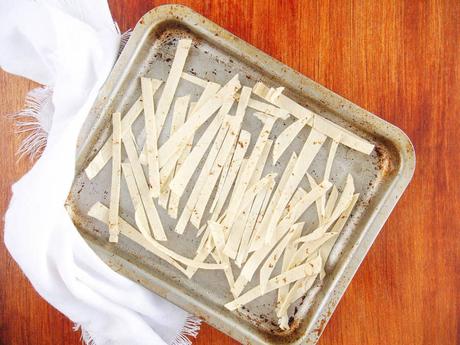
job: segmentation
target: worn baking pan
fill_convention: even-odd
[[[141,18],[93,107],[80,136],[76,176],[68,201],[70,213],[80,232],[100,257],[116,271],[143,285],[243,343],[258,344],[315,344],[338,302],[388,216],[411,179],[415,166],[415,156],[412,144],[401,130],[330,91],[270,57],[185,6],[169,5],[155,8]],[[238,72],[243,85],[252,86],[259,80],[271,86],[285,86],[285,94],[315,112],[372,142],[376,146],[370,157],[340,145],[331,175],[332,182],[340,184],[349,172],[355,177],[356,190],[361,194],[357,205],[329,258],[326,267],[327,274],[322,282],[318,281],[303,299],[290,309],[290,330],[282,331],[277,327],[274,309],[275,295],[269,294],[232,313],[222,306],[232,298],[222,271],[200,271],[189,281],[179,271],[125,238],[121,238],[118,244],[108,243],[108,231],[105,225],[85,215],[96,200],[108,204],[111,162],[93,180],[88,180],[83,170],[110,134],[110,114],[115,111],[125,112],[140,94],[138,76],[149,75],[164,79],[168,72],[179,36],[193,38],[193,45],[186,66],[188,72],[207,80],[223,83]],[[181,254],[192,257],[199,240],[195,235],[196,230],[187,230],[182,237],[173,232],[174,222],[164,214],[160,214],[169,238],[167,245]],[[126,192],[122,190],[121,211],[124,218],[133,220],[133,213]],[[183,83],[176,93],[198,95],[191,84]],[[321,164],[314,162],[310,168],[311,175],[318,177],[321,173]],[[293,146],[292,151],[300,148],[307,134],[302,131]],[[325,161],[328,149],[323,147],[315,161]],[[134,136],[142,136],[141,124],[134,124]],[[248,130],[256,130],[258,125],[249,123]],[[288,123],[278,123],[279,130]]]

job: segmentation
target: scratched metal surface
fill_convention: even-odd
[[[101,92],[81,133],[77,161],[77,173],[68,201],[74,222],[96,252],[114,269],[149,288],[244,343],[259,344],[315,344],[348,284],[386,219],[410,180],[415,166],[415,155],[411,144],[402,131],[351,103],[278,62],[187,8],[180,6],[161,6],[146,14],[137,25],[130,40]],[[190,281],[170,265],[123,237],[116,245],[108,243],[108,231],[105,225],[87,216],[87,211],[97,201],[109,205],[111,162],[92,180],[88,180],[83,170],[111,133],[110,114],[114,111],[126,112],[141,93],[138,77],[146,75],[165,80],[171,65],[178,39],[184,37],[192,38],[193,44],[185,66],[186,71],[207,80],[223,84],[238,72],[242,85],[252,86],[259,80],[271,86],[285,86],[287,95],[319,114],[367,139],[377,146],[370,157],[339,145],[330,180],[343,188],[346,175],[352,173],[360,199],[336,244],[327,262],[325,280],[317,282],[307,295],[290,308],[290,330],[282,332],[278,327],[274,307],[277,293],[273,292],[251,302],[239,311],[229,312],[222,306],[232,298],[223,272],[199,270]],[[186,256],[193,257],[200,238],[195,237],[196,229],[189,225],[183,236],[173,232],[176,220],[170,218],[162,208],[158,207],[168,238],[166,246]],[[299,152],[310,130],[306,127],[294,141],[277,165],[268,164],[264,172],[282,172],[292,152]],[[311,165],[309,172],[319,181],[323,173],[330,142],[329,138]],[[121,194],[121,214],[129,223],[134,224],[133,211],[126,187],[123,182]],[[252,133],[252,145],[261,128],[261,124],[249,110],[242,127]],[[199,97],[202,88],[182,80],[175,96],[192,94],[192,102]],[[306,233],[314,228],[317,222],[314,205],[301,217],[306,223]],[[143,139],[143,114],[133,125],[134,134],[141,148]],[[277,121],[271,135],[272,139],[293,121]],[[257,273],[245,291],[258,283]],[[233,265],[235,277],[239,275],[239,269]],[[193,185],[193,179],[185,194],[189,194]],[[186,197],[182,197],[180,206],[185,205]],[[155,97],[157,103],[162,88]],[[303,181],[303,187],[308,188],[307,182]],[[169,130],[169,120],[164,133]]]

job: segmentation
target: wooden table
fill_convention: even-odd
[[[460,1],[285,1],[206,1],[197,0],[182,2],[264,51],[357,104],[402,128],[414,142],[417,154],[417,169],[413,181],[388,221],[338,307],[319,344],[437,344],[448,345],[460,342],[459,330],[460,246],[460,191],[458,179],[460,164],[458,141],[460,134]],[[38,296],[7,252],[0,238],[0,345],[81,344],[80,335],[72,331],[72,324]],[[0,214],[4,214],[11,194],[10,185],[29,169],[31,164],[25,160],[17,162],[15,153],[21,140],[15,133],[12,120],[2,115],[0,124],[0,155],[1,159],[0,200]],[[21,109],[26,91],[34,86],[31,82],[0,72],[0,108],[3,115]],[[163,1],[127,0],[110,0],[114,17],[122,30],[133,27],[141,15]],[[236,342],[204,324],[195,344],[236,344]]]

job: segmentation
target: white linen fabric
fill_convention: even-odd
[[[36,90],[30,95],[28,115],[35,117],[37,121],[23,122],[26,128],[43,133],[28,143],[39,146],[46,140],[47,144],[40,158],[29,172],[12,187],[12,198],[5,217],[5,243],[9,251],[40,295],[82,328],[85,342],[97,345],[109,344],[134,345],[189,344],[188,336],[194,336],[198,333],[200,321],[163,299],[113,271],[100,260],[78,233],[63,206],[74,177],[76,144],[79,131],[100,88],[112,68],[119,49],[120,35],[112,19],[106,0],[0,0],[0,67],[7,71],[33,80],[48,87]]]

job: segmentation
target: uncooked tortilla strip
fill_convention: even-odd
[[[185,269],[176,263],[174,265],[175,259],[185,265],[192,266],[203,269],[222,269],[226,266],[219,264],[209,264],[195,261],[182,256],[163,246],[153,239],[154,238],[147,239],[128,223],[120,217],[120,233],[166,261],[170,263],[180,270],[185,274]],[[88,213],[88,215],[97,219],[106,224],[108,223],[108,208],[99,202],[96,202],[91,208]]]
[[[217,83],[209,82],[204,89],[198,100],[193,107],[191,107],[191,115],[204,104],[212,97],[218,92],[221,86]]]
[[[170,108],[179,83],[188,53],[192,43],[192,39],[183,39],[179,40],[174,59],[159,102],[156,114],[156,121],[157,137],[159,137]]]
[[[210,213],[213,213],[218,201],[223,188],[234,156],[235,156],[235,152],[238,148],[237,143],[238,145],[238,141],[234,143],[232,150],[232,154],[228,155],[227,159],[222,169],[217,188],[216,193],[213,199],[213,201],[209,210]],[[241,133],[240,136],[238,140],[241,140]]]
[[[199,228],[204,211],[210,196],[225,163],[230,152],[238,138],[244,117],[248,102],[251,92],[251,88],[243,87],[235,115],[232,119],[228,132],[225,138],[225,141],[221,147],[217,157],[209,174],[210,176],[201,193],[191,217],[191,222],[195,227]]]
[[[152,198],[150,192],[142,167],[139,161],[138,156],[133,140],[130,135],[126,135],[122,138],[129,161],[130,161],[138,189],[141,195],[142,201],[145,208],[152,231],[156,240],[161,241],[166,241],[167,239],[163,227]]]
[[[225,238],[224,229],[222,225],[210,220],[209,225],[211,229],[211,234],[213,238],[215,245],[215,249],[218,259],[221,263],[226,265],[226,268],[224,269],[224,273],[227,279],[229,286],[230,290],[234,289],[233,288],[234,282],[234,278],[233,273],[230,262],[227,256],[224,255],[222,251],[223,247],[225,244]]]
[[[228,172],[225,177],[225,180],[222,184],[222,186],[219,184],[215,199],[215,206],[214,203],[211,207],[211,212],[213,212],[212,220],[218,218],[232,187],[240,169],[242,168],[242,163],[250,142],[251,136],[249,132],[242,130],[240,134],[234,154],[232,158]]]
[[[262,266],[260,270],[260,284],[261,292],[265,294],[265,289],[268,282],[273,271],[283,252],[290,241],[293,235],[296,231],[297,227],[303,227],[304,223],[300,223],[300,225],[293,226],[287,233],[278,243],[268,257]]]
[[[203,134],[193,148],[181,167],[176,173],[170,184],[171,192],[181,197],[185,189],[203,157],[208,149],[217,133],[221,127],[223,119],[230,109],[233,103],[233,100],[227,100],[209,126],[208,126]],[[196,117],[196,112],[192,118],[192,119]]]
[[[298,203],[299,207],[294,207],[279,224],[276,231],[276,238],[273,245],[264,245],[255,251],[249,258],[241,271],[240,275],[235,283],[235,293],[239,294],[247,283],[251,280],[258,267],[259,267],[263,260],[270,252],[279,240],[283,238],[286,233],[302,214],[302,209],[305,211],[311,204],[330,188],[331,183],[326,181],[323,186],[319,186],[308,193],[302,201]]]
[[[282,214],[284,209],[294,193],[310,165],[313,160],[316,156],[327,137],[313,129],[311,131],[307,139],[297,160],[291,175],[288,180],[285,187],[282,192],[277,204],[272,214],[267,215],[267,221],[263,223],[266,224],[267,228],[265,239],[265,244],[272,244],[276,236],[275,237],[276,226]]]
[[[297,223],[292,226],[296,229],[295,230],[290,239],[287,245],[283,255],[283,259],[282,263],[281,272],[288,271],[288,266],[292,257],[297,249],[297,244],[295,241],[299,238],[301,234],[303,229],[304,223]],[[289,292],[289,286],[287,285],[282,287],[278,290],[277,305],[277,310],[279,310],[281,304],[285,299]],[[279,314],[278,317],[282,317]]]
[[[207,86],[208,82],[205,80],[188,73],[184,72],[181,75],[182,79],[186,80],[196,85],[204,88]]]
[[[254,85],[253,89],[253,93],[265,100],[281,108],[285,109],[295,117],[299,119],[311,119],[314,117],[314,113],[307,109],[303,107],[294,101],[287,97],[282,94],[283,89],[279,88],[277,90],[273,88],[269,88],[261,82],[259,82]]]
[[[290,113],[286,110],[279,108],[267,103],[256,100],[251,98],[248,103],[248,107],[249,107],[260,112],[273,116],[284,120],[288,118]]]
[[[228,241],[223,251],[224,254],[230,258],[235,259],[237,254],[238,248],[249,216],[250,210],[251,203],[247,208],[242,210],[238,216],[231,229],[229,233]]]
[[[273,152],[273,164],[275,164],[286,150],[295,138],[300,132],[307,124],[309,120],[306,118],[302,118],[304,119],[299,119],[294,122],[289,126],[285,128],[277,138],[274,145]]]
[[[353,149],[368,155],[373,151],[374,147],[372,144],[349,131],[318,115],[305,108],[283,94],[276,95],[276,90],[272,88],[269,88],[259,81],[253,88],[253,92],[260,97],[273,104],[287,110],[294,116],[299,119],[307,118],[308,119],[313,119],[312,125],[316,130]]]
[[[190,95],[181,97],[177,97],[174,103],[172,119],[171,124],[171,130],[170,134],[174,134],[177,130],[185,121],[190,98]],[[166,210],[170,193],[168,184],[173,177],[174,172],[178,159],[180,155],[177,156],[173,156],[168,163],[174,165],[170,173],[166,176],[162,173],[160,181],[161,187],[161,191],[158,203],[161,206]],[[183,152],[181,150],[180,154]]]
[[[169,189],[169,184],[171,180],[173,177],[177,161],[178,156],[185,150],[187,145],[183,144],[179,150],[177,155],[171,157],[163,166],[160,170],[160,182],[161,190]]]
[[[297,160],[297,156],[295,152],[293,152],[290,159],[287,164],[285,169],[281,177],[277,187],[271,199],[266,199],[266,203],[270,201],[269,205],[261,208],[263,211],[267,207],[265,212],[262,212],[262,218],[258,218],[254,232],[253,238],[251,238],[249,252],[252,252],[261,248],[264,243],[263,239],[265,235],[266,227],[262,227],[263,221],[265,218],[265,214],[272,214],[276,205],[287,182],[294,168],[295,164]]]
[[[205,162],[195,183],[185,206],[176,225],[175,231],[180,234],[183,233],[189,221],[198,200],[200,193],[208,178],[212,167],[224,140],[230,125],[229,120],[229,116],[226,116],[226,119],[221,127],[207,156]],[[172,185],[175,179],[171,183],[171,190],[178,195],[172,187]]]
[[[187,144],[182,151],[176,164],[172,177],[176,176],[176,174],[181,168],[191,151],[194,139],[194,136],[191,136]],[[177,219],[180,200],[180,196],[179,196],[174,193],[170,193],[170,196],[168,208],[168,213],[172,218]],[[192,111],[195,107],[196,103],[191,101],[189,108],[189,119],[193,115]],[[169,186],[170,181],[168,183],[168,190]]]
[[[281,218],[282,219],[288,214],[289,210],[291,210],[301,199],[307,195],[307,193],[303,188],[299,187],[296,191],[284,210],[282,215]]]
[[[331,228],[331,232],[335,232],[339,233],[341,232],[349,217],[359,197],[359,193],[355,193],[357,194],[354,194],[349,205],[345,211],[343,211],[340,217],[334,225],[332,229]]]
[[[248,254],[253,251],[255,250],[253,241],[254,242],[257,236],[259,237],[257,238],[262,238],[262,234],[257,234],[257,228],[261,223],[267,209],[268,204],[271,197],[276,184],[275,182],[274,184],[269,186],[266,193],[258,215],[252,232],[251,238],[248,245]]]
[[[233,224],[234,218],[237,214],[236,211],[241,203],[246,197],[246,193],[258,162],[260,157],[261,156],[271,130],[276,119],[268,116],[261,113],[257,113],[256,116],[265,123],[261,131],[243,172],[241,169],[239,174],[242,174],[241,179],[238,179],[233,191],[227,211],[227,217],[225,221],[226,226],[229,227]]]
[[[260,213],[265,199],[269,197],[275,185],[274,179],[273,182],[264,193],[259,193],[256,197],[251,207],[248,219],[246,223],[237,256],[235,263],[239,268],[247,259],[250,240],[252,236],[257,219]]]
[[[333,161],[335,157],[339,142],[334,140],[332,140],[331,145],[328,156],[326,164],[325,172],[323,178],[323,180],[329,180],[332,166]]]
[[[235,75],[224,87],[206,102],[200,108],[195,111],[193,116],[189,119],[161,146],[159,150],[160,165],[160,169],[162,162],[166,162],[169,158],[177,153],[183,143],[187,143],[191,135],[225,103],[228,103],[228,100],[233,100],[234,95],[239,89],[241,85],[238,79],[238,75]]]
[[[152,196],[156,198],[160,195],[160,180],[158,156],[158,149],[157,145],[158,141],[154,107],[153,94],[154,93],[152,80],[149,78],[141,77],[141,84],[144,112],[146,138],[144,147],[146,148],[146,156],[148,164],[148,180],[151,187]]]
[[[249,100],[251,95],[252,89],[248,87],[244,86],[243,85],[241,92],[238,102],[237,110],[236,111],[235,116],[241,124],[241,122],[243,119],[246,113],[246,108],[247,110]]]
[[[327,219],[330,217],[331,217],[333,211],[338,197],[338,190],[336,186],[334,185],[332,189],[331,193],[327,201],[325,208],[325,212],[324,216],[326,220]]]
[[[91,179],[95,177],[102,169],[112,157],[112,136],[110,136],[99,151],[86,168],[85,172],[88,178]],[[139,97],[121,120],[122,137],[127,132],[143,110],[142,97]],[[154,79],[155,87],[155,91],[158,89],[162,82]]]
[[[269,280],[265,290],[265,293],[272,291],[296,281],[305,277],[313,275],[319,273],[313,268],[317,267],[316,263],[312,260],[312,261],[288,271],[284,272],[277,276]],[[226,304],[225,303],[225,307],[231,311],[232,311],[246,304],[259,297],[263,294],[260,286],[257,286],[239,297],[233,301]],[[319,256],[317,260],[321,260]]]
[[[348,175],[346,184],[342,193],[337,203],[331,216],[321,225],[316,229],[310,233],[306,235],[299,238],[298,242],[306,242],[310,241],[315,240],[322,237],[322,236],[327,230],[341,215],[348,207],[353,200],[354,186],[352,176]]]
[[[224,166],[227,159],[232,153],[231,151],[238,137],[238,134],[241,127],[241,120],[236,117],[231,120],[229,129],[217,156],[211,169],[208,178],[201,191],[190,220],[195,227],[199,228],[201,223],[202,218],[210,197]]]
[[[298,249],[292,257],[290,262],[288,266],[290,269],[303,263],[304,261],[309,259],[323,244],[332,239],[337,238],[338,234],[335,232],[327,232],[322,234],[320,238],[316,239],[303,243]]]
[[[112,114],[112,125],[113,129],[112,140],[112,168],[111,185],[110,200],[109,223],[109,242],[118,242],[118,238],[119,228],[118,219],[120,199],[121,166],[121,115],[118,111]]]
[[[273,140],[268,139],[265,143],[265,145],[259,158],[256,165],[252,176],[250,180],[248,185],[251,186],[255,184],[261,177],[263,172],[270,152],[273,144]]]
[[[316,206],[318,218],[318,222],[320,226],[321,225],[324,223],[324,215],[325,213],[324,204],[321,199],[317,199],[319,200],[316,200]],[[309,173],[306,174],[309,182],[312,189],[316,187],[318,185],[315,180]]]
[[[193,132],[186,142],[183,143],[177,154],[171,157],[166,165],[164,165],[160,171],[160,181],[166,181],[168,184],[168,189],[171,179],[175,176],[175,172],[178,171],[177,166],[178,161],[181,161],[180,167],[185,159],[188,155],[190,151],[193,144],[194,136]],[[190,106],[188,108],[188,119],[190,119],[198,103],[196,102],[190,102]],[[200,98],[201,101],[203,99],[207,100],[211,95],[204,95],[207,89],[205,89]],[[176,127],[173,133],[179,128],[180,127]]]
[[[337,233],[337,237],[342,231],[351,214],[352,211],[359,197],[359,194],[354,194],[351,202],[347,209],[344,211],[331,230],[331,232]],[[333,239],[323,244],[319,250],[319,253],[324,263],[322,270],[320,274],[320,278],[323,279],[326,273],[324,270],[325,265],[331,252],[336,240]]]
[[[135,213],[135,221],[138,228],[144,237],[148,239],[152,237],[148,220],[142,201],[141,196],[137,187],[135,179],[133,173],[132,169],[131,164],[127,163],[122,163],[122,169],[123,175],[128,189]]]
[[[235,210],[227,209],[226,215],[223,221],[226,231],[229,231],[229,236],[224,252],[228,256],[235,258],[237,249],[241,239],[242,233],[245,224],[237,224],[235,221],[238,215],[249,208],[257,194],[266,191],[274,182],[277,173],[269,173],[246,191],[245,196],[241,201],[241,202]],[[227,221],[227,219],[231,219],[231,221]]]
[[[309,276],[303,279],[298,280],[288,292],[281,303],[279,308],[277,311],[277,315],[280,319],[280,328],[285,329],[289,328],[287,321],[288,320],[287,315],[287,311],[290,305],[307,293],[307,292],[313,285],[318,275],[319,274]]]
[[[146,154],[147,148],[147,147],[144,142],[144,144],[140,154],[139,155],[139,160],[141,164],[145,166],[148,165],[147,156],[147,152]]]
[[[363,139],[351,132],[322,117],[315,115],[313,123],[314,128],[330,137],[334,140],[357,151],[364,153],[369,155],[374,149],[374,145]]]
[[[295,204],[290,208],[288,210],[284,218],[278,223],[276,231],[282,234],[286,232],[302,215],[313,203],[327,193],[330,188],[332,184],[328,181],[324,181],[320,184],[315,186],[311,191],[307,193]]]
[[[334,140],[332,140],[328,156],[326,163],[325,171],[323,176],[323,180],[329,180],[333,161],[336,153],[339,142]],[[319,218],[320,218],[320,223],[322,223],[326,217],[325,212],[326,196],[323,196],[320,200],[319,202],[318,209],[322,212]]]

